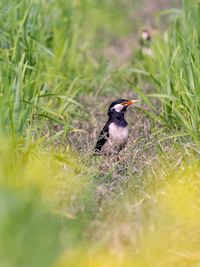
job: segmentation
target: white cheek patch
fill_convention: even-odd
[[[123,108],[124,106],[120,104],[117,104],[112,108],[115,109],[116,112],[120,112]]]

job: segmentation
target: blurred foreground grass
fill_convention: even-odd
[[[199,228],[200,218],[199,214],[200,204],[199,200],[200,176],[199,160],[190,165],[184,164],[175,171],[169,171],[165,177],[161,176],[158,169],[157,175],[160,179],[156,181],[154,176],[154,190],[152,193],[152,185],[149,183],[149,189],[140,188],[140,193],[136,197],[130,189],[124,191],[124,196],[118,196],[114,203],[108,198],[103,205],[99,220],[99,224],[96,223],[95,231],[90,233],[93,238],[93,243],[86,246],[67,251],[58,262],[58,266],[143,266],[198,266],[200,262],[199,248],[200,244],[200,235]]]
[[[2,266],[54,266],[58,267],[71,266],[177,266],[198,266],[200,259],[199,253],[200,239],[199,225],[200,221],[199,211],[200,207],[199,195],[200,181],[200,160],[190,158],[190,163],[181,162],[180,166],[175,168],[173,164],[167,167],[164,174],[159,161],[155,163],[156,177],[151,171],[139,181],[130,176],[130,180],[127,186],[120,185],[116,192],[104,196],[100,205],[94,193],[98,188],[92,180],[92,173],[85,167],[81,165],[77,156],[68,151],[64,158],[60,152],[44,152],[36,145],[27,149],[21,148],[20,143],[4,140],[0,145],[1,154],[0,159],[1,194],[0,209],[1,216],[0,223],[0,262]]]
[[[51,151],[47,152],[43,151],[36,145],[26,148],[22,147],[19,141],[14,139],[8,140],[1,138],[0,147],[0,199],[1,197],[0,206],[0,262],[1,266],[52,266],[64,246],[69,246],[78,238],[82,238],[80,232],[82,228],[87,220],[82,211],[88,201],[91,197],[91,186],[88,178],[81,174],[81,168],[75,155],[68,151],[64,156],[60,153]],[[76,222],[73,221],[77,215]],[[80,220],[77,218],[80,214]]]

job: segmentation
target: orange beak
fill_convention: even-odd
[[[133,104],[134,104],[140,100],[129,100],[125,102],[123,102],[124,107],[125,106],[129,106]]]

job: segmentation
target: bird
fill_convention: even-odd
[[[152,40],[153,36],[156,34],[156,30],[155,29],[147,28],[143,28],[141,34],[140,43],[142,50],[143,55],[147,55],[151,56],[152,54],[152,48],[151,50]]]
[[[124,148],[127,143],[128,139],[129,129],[127,121],[125,119],[125,113],[127,109],[130,105],[134,104],[140,100],[138,100],[116,99],[118,100],[113,101],[109,107],[108,112],[108,119],[105,125],[101,131],[97,140],[97,142],[95,148],[95,153],[107,155],[113,154],[117,154]]]

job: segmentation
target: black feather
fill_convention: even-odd
[[[101,131],[95,147],[95,152],[100,152],[103,146],[108,139],[109,135],[109,125],[113,122],[110,120],[109,119]]]

